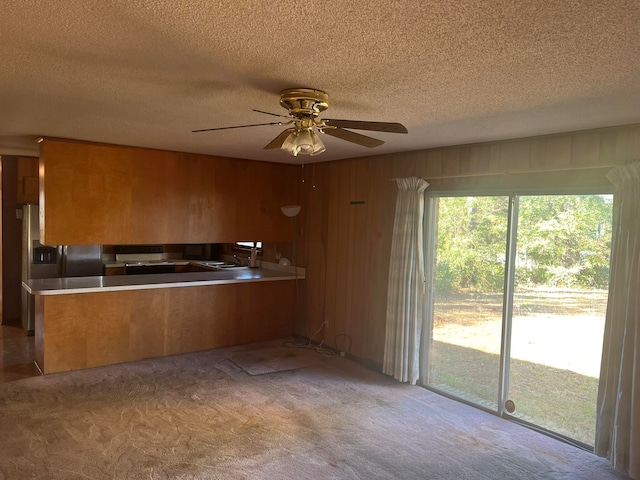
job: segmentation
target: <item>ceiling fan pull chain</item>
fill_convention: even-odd
[[[315,163],[313,163],[312,166],[312,188],[314,189],[316,188],[315,179]]]

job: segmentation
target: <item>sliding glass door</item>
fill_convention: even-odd
[[[429,387],[503,415],[508,416],[588,445],[594,442],[596,399],[607,297],[611,228],[612,195],[512,195],[498,196],[431,197],[429,211],[427,257],[431,259],[427,270],[432,272],[427,321],[429,336],[425,341],[424,382]]]
[[[607,299],[611,228],[611,196],[591,195],[558,195],[554,196],[524,196],[519,199],[518,231],[511,330],[508,395],[509,407],[513,416],[589,445],[594,443],[597,393]]]

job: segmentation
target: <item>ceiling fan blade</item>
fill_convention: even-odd
[[[287,116],[264,111],[255,109],[251,109],[255,112],[279,117],[284,118],[290,119],[291,117],[292,116]]]
[[[291,129],[287,129],[282,132],[274,139],[268,144],[263,148],[265,149],[276,149],[281,148],[281,147],[287,138],[294,130],[295,129],[289,128]]]
[[[378,131],[392,133],[409,133],[405,126],[399,123],[389,122],[374,122],[362,121],[348,120],[328,119],[324,119],[324,122],[328,125],[343,128],[362,130]]]
[[[376,147],[382,145],[384,141],[339,128],[325,128],[321,130],[324,133],[331,136],[354,143],[370,148]]]
[[[214,128],[194,130],[191,132],[193,133],[211,131],[230,129],[243,128],[259,126],[270,125],[283,125],[292,122],[269,122],[271,123],[266,123],[254,124],[234,126]]]

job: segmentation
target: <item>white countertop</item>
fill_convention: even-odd
[[[223,271],[176,273],[140,275],[125,275],[34,279],[23,281],[23,286],[29,293],[37,295],[52,295],[86,293],[110,291],[185,287],[267,281],[295,280],[296,276],[292,268],[287,269],[251,268],[246,268]],[[304,268],[298,268],[297,279],[304,279]]]

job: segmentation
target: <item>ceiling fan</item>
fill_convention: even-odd
[[[317,155],[327,150],[317,133],[325,134],[370,148],[382,145],[383,141],[375,138],[350,131],[352,129],[384,132],[389,133],[408,133],[406,127],[399,123],[328,119],[318,119],[318,115],[329,107],[328,94],[320,90],[308,88],[292,88],[283,90],[280,95],[280,105],[289,111],[288,116],[257,110],[252,111],[288,119],[288,121],[283,121],[195,130],[192,133],[229,129],[242,128],[267,125],[291,125],[263,148],[266,149],[276,149],[280,148],[294,155]]]

